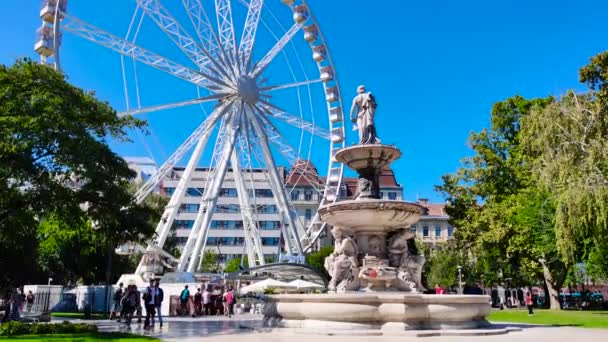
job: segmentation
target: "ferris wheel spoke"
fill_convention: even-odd
[[[203,5],[202,6],[201,0],[182,0],[182,3],[185,8],[198,36],[203,48],[209,53],[211,57],[218,57],[218,41],[213,39],[215,34]]]
[[[219,79],[229,76],[222,66],[213,58],[211,54],[197,43],[181,25],[161,3],[159,0],[137,0],[138,4],[146,13],[169,38],[200,68],[202,72],[207,74],[207,77],[224,86],[229,87],[226,81]],[[214,64],[213,68],[210,64]]]
[[[103,30],[72,16],[64,14],[64,20],[62,23],[62,29],[89,41],[112,50],[118,53],[177,77],[212,91],[216,91],[223,88],[223,86],[211,80],[204,74],[177,63],[128,41]]]
[[[308,80],[299,82],[289,83],[290,84],[277,85],[261,87],[260,90],[262,92],[277,90],[303,86],[323,82],[323,80],[319,79],[311,79],[313,80]]]
[[[232,15],[231,0],[215,0],[216,13],[217,19],[219,37],[220,43],[224,50],[232,60],[233,63],[238,63],[235,39],[235,33]]]
[[[178,267],[179,270],[183,270],[187,262],[187,270],[189,272],[195,272],[198,264],[198,260],[205,247],[209,230],[211,219],[213,215],[215,206],[220,193],[221,187],[227,171],[230,157],[234,149],[239,131],[239,126],[234,125],[235,115],[231,115],[230,118],[225,119],[230,122],[225,126],[225,140],[223,144],[223,152],[218,160],[215,172],[208,189],[206,189],[195,221],[192,233],[188,240],[193,240],[194,244],[187,242],[186,246]]]
[[[201,138],[203,136],[212,130],[220,117],[225,114],[230,107],[231,101],[228,101],[217,106],[213,113],[187,138],[165,162],[151,178],[147,182],[142,185],[135,195],[136,201],[140,203],[151,193],[166,175],[172,170],[173,166],[181,160],[185,155]]]
[[[295,212],[291,210],[290,203],[287,197],[283,183],[280,178],[272,155],[267,136],[253,110],[245,112],[248,116],[250,124],[251,123],[258,138],[259,145],[262,151],[265,164],[269,174],[270,182],[271,187],[280,212],[288,224],[289,235],[285,236],[285,240],[292,239],[295,244],[295,250],[298,255],[302,255],[303,251],[298,232],[299,224],[300,223]]]
[[[241,59],[242,67],[243,71],[249,70],[249,66],[251,62],[253,46],[254,46],[256,34],[259,23],[264,2],[264,0],[251,0],[248,6],[248,11],[239,47],[238,55]]]
[[[300,29],[304,26],[304,22],[299,23],[295,23],[277,42],[265,56],[255,65],[253,73],[254,79],[258,77],[272,61],[283,49],[291,40]]]
[[[327,129],[320,127],[313,123],[307,121],[302,118],[289,113],[276,106],[265,100],[259,100],[262,104],[260,107],[266,115],[284,122],[298,128],[306,131],[310,133],[318,136],[329,141],[331,136],[329,131]]]
[[[218,100],[226,96],[227,94],[222,93],[218,94],[214,94],[207,96],[191,100],[177,102],[161,105],[146,107],[123,112],[118,113],[118,116],[121,117],[130,115],[134,115],[171,109],[193,105],[200,104],[213,101]]]

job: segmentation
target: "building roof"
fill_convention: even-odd
[[[427,210],[426,216],[448,216],[444,209],[445,209],[445,204],[443,203],[430,203],[428,199],[424,198],[421,198],[416,201],[416,203],[426,208]]]
[[[290,170],[286,178],[286,185],[291,186],[315,186],[311,182],[318,184],[323,184],[326,179],[319,177],[317,168],[315,166],[310,160],[298,160],[295,164],[291,166]]]
[[[155,166],[157,165],[155,161],[151,158],[147,157],[141,157],[127,156],[123,159],[129,164],[147,165],[151,165]]]

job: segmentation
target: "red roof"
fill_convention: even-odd
[[[308,160],[299,160],[292,166],[288,175],[286,179],[286,185],[293,186],[312,186],[311,181],[321,185],[325,181],[319,177],[318,172],[316,168],[312,162]]]
[[[417,200],[417,204],[421,205],[427,209],[427,214],[425,215],[432,216],[447,216],[447,215],[444,210],[445,206],[445,204],[435,203],[431,203],[426,199],[422,198],[422,199]]]
[[[399,187],[399,185],[396,180],[395,175],[392,169],[388,168],[385,168],[385,169],[381,171],[379,178],[380,187]]]

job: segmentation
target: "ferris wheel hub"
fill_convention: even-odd
[[[238,78],[237,84],[237,93],[240,98],[248,104],[253,105],[257,102],[260,96],[260,91],[255,79],[247,75],[243,75]]]

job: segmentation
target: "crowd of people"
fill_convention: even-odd
[[[130,326],[134,318],[137,318],[137,323],[141,324],[143,319],[144,329],[148,330],[154,328],[155,324],[155,319],[157,316],[160,327],[163,326],[161,307],[164,300],[164,292],[159,283],[159,280],[151,280],[150,285],[141,291],[134,285],[129,285],[125,288],[123,283],[120,283],[113,295],[113,306],[110,315],[110,320],[116,319],[119,322],[123,322],[128,326]],[[193,317],[223,315],[230,317],[234,314],[234,306],[236,303],[236,296],[231,286],[226,291],[220,290],[214,290],[209,287],[198,288],[195,294],[191,295],[188,285],[186,285],[179,296],[180,305],[176,310],[177,316],[185,316],[190,315]],[[143,316],[143,309],[145,309],[145,316]]]
[[[32,291],[28,291],[28,294],[26,295],[24,290],[20,288],[15,289],[7,292],[5,296],[2,301],[2,305],[0,305],[0,309],[3,309],[4,313],[2,319],[2,323],[12,320],[19,320],[21,313],[26,312],[31,312],[35,301],[35,297]]]

